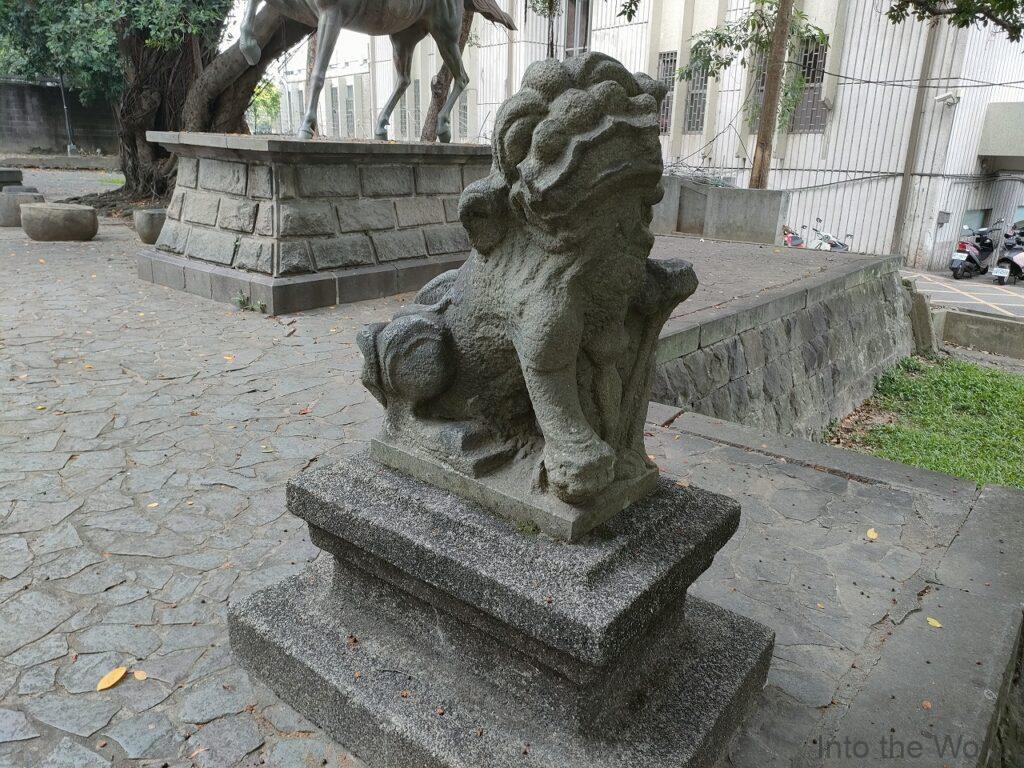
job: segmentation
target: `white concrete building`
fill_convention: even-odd
[[[1024,220],[1024,127],[1015,108],[1024,102],[1024,45],[1011,43],[993,27],[963,30],[911,21],[895,26],[883,15],[888,4],[874,0],[797,0],[797,5],[830,36],[828,49],[810,46],[800,53],[804,75],[810,84],[788,127],[778,133],[769,186],[791,191],[789,226],[813,225],[820,216],[824,228],[843,239],[849,232],[856,250],[902,253],[909,265],[944,268],[963,223],[977,225],[1001,218]],[[641,0],[639,16],[630,23],[617,16],[620,0],[562,0],[563,14],[555,19],[556,54],[560,57],[584,50],[600,50],[673,85],[663,118],[665,159],[672,172],[697,175],[743,187],[748,180],[755,133],[746,104],[757,103],[759,84],[756,71],[736,65],[718,79],[676,82],[673,72],[688,61],[690,36],[747,12],[751,0]],[[516,89],[527,65],[547,55],[548,21],[531,12],[523,0],[499,0],[520,27],[513,34],[478,17],[464,58],[472,82],[452,115],[456,141],[488,141],[496,107]],[[390,40],[347,34],[339,45],[321,104],[321,131],[326,135],[371,137],[375,113],[391,92],[395,79]],[[391,138],[416,139],[430,98],[429,84],[441,61],[429,38],[418,49],[412,69],[413,83],[391,121]],[[282,130],[295,125],[305,87],[306,50],[301,45],[278,71],[284,88]],[[1007,126],[997,136],[982,140],[985,122]],[[989,147],[1010,130],[1009,146]]]

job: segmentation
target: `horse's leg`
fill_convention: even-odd
[[[317,49],[313,72],[310,82],[306,114],[297,134],[298,138],[311,139],[317,118],[317,107],[320,95],[325,84],[326,74],[342,26],[340,8],[337,4],[321,12],[317,33]]]
[[[246,7],[240,29],[239,48],[246,61],[251,67],[258,64],[262,55],[262,50],[255,37],[253,25],[259,0],[249,0]]]
[[[393,47],[393,58],[398,77],[395,90],[383,108],[379,116],[375,132],[375,138],[386,141],[388,137],[388,127],[391,114],[410,84],[410,78],[412,57],[417,45],[426,35],[420,27],[414,27],[392,35],[391,39]]]
[[[461,23],[461,18],[452,31],[445,28],[443,34],[435,34],[434,38],[445,65],[453,75],[453,84],[451,92],[438,115],[437,124],[437,136],[440,142],[447,143],[451,141],[450,113],[462,93],[468,84],[469,79],[463,65],[462,57],[458,42],[458,36]]]

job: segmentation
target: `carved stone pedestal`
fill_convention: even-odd
[[[305,474],[288,486],[288,510],[308,523],[313,541],[329,554],[299,576],[240,601],[229,617],[233,651],[250,671],[373,768],[494,768],[502,766],[672,768],[712,766],[765,680],[774,639],[768,628],[695,598],[686,599],[686,590],[738,527],[739,506],[730,499],[663,481],[656,491],[572,546],[524,531],[469,502],[362,458]]]

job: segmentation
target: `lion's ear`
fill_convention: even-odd
[[[500,244],[507,234],[509,221],[509,211],[508,200],[509,188],[500,173],[493,172],[489,176],[472,183],[465,189],[460,199],[459,210],[460,219],[468,234],[471,244],[484,257]]]

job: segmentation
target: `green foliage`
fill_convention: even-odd
[[[157,49],[174,50],[189,34],[211,42],[216,40],[232,4],[230,0],[36,0],[32,2],[13,1],[0,2],[0,41],[6,41],[11,53],[21,62],[21,74],[28,76],[52,76],[63,71],[67,84],[81,94],[85,100],[117,97],[128,74],[119,48],[131,35],[141,35],[146,45]]]
[[[879,381],[873,404],[896,415],[895,423],[873,427],[860,440],[865,447],[881,457],[974,480],[979,484],[994,483],[1024,487],[1024,376],[987,368],[957,360],[934,363],[909,359]]]
[[[736,62],[745,67],[753,68],[755,77],[761,76],[759,69],[768,55],[772,34],[778,15],[778,0],[754,0],[751,10],[735,20],[696,34],[691,39],[690,61],[677,72],[680,79],[689,80],[706,72],[708,77],[717,77]],[[798,10],[793,13],[790,24],[789,54],[784,76],[778,119],[779,128],[785,126],[802,98],[806,85],[800,66],[796,60],[805,43],[815,42],[827,47],[828,39],[825,31],[810,22],[806,14]],[[752,99],[748,99],[747,112],[752,123],[756,122],[760,105]]]
[[[1024,4],[1019,0],[993,0],[986,2],[975,0],[897,0],[891,3],[887,13],[891,21],[897,23],[911,17],[923,20],[931,18],[944,18],[954,27],[965,28],[979,21],[985,25],[992,24],[1004,30],[1012,41],[1020,41],[1024,32]]]
[[[261,126],[265,125],[268,133],[274,120],[280,115],[281,99],[281,92],[273,82],[264,79],[254,91],[248,110],[251,116],[254,127],[254,132],[261,133]]]
[[[266,314],[266,305],[265,301],[261,300],[253,302],[249,295],[240,290],[234,301],[242,311],[248,311]]]
[[[561,15],[563,11],[562,0],[526,0],[529,8],[533,13],[543,18],[551,19]]]

